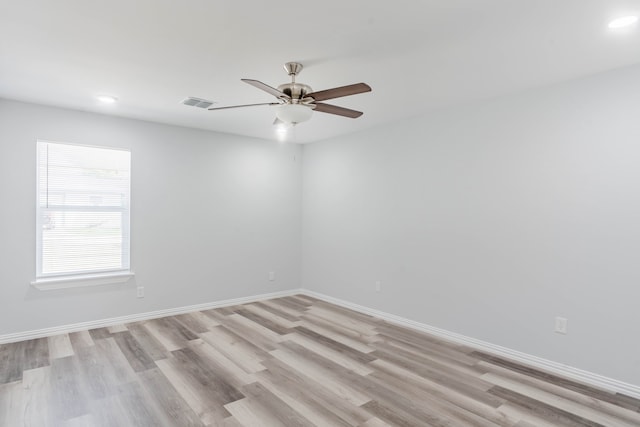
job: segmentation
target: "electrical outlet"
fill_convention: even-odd
[[[144,296],[144,287],[142,286],[138,286],[137,289],[137,298],[143,298]]]
[[[555,320],[555,332],[561,334],[567,334],[567,329],[568,319],[561,317],[556,317]]]
[[[276,275],[276,274],[273,270],[271,273],[270,271],[268,275],[269,281],[275,281]]]
[[[381,281],[376,281],[375,286],[375,288],[376,292],[380,292],[381,290]]]

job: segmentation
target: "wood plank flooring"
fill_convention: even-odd
[[[640,400],[597,389],[368,316],[309,297],[300,295],[3,345],[0,349],[0,426],[120,426],[246,426],[371,426],[640,426]]]

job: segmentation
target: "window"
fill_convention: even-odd
[[[130,192],[130,152],[125,150],[38,141],[37,148],[38,163],[37,244],[37,268],[35,286],[44,285],[48,288],[74,286],[78,284],[63,285],[85,280],[93,284],[105,283],[104,279],[123,279],[107,281],[123,281],[131,277],[129,252],[130,232],[129,218]]]

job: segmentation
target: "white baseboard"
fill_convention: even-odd
[[[362,313],[367,314],[403,326],[425,332],[446,340],[488,352],[494,355],[500,356],[531,367],[555,374],[602,389],[640,399],[640,386],[630,384],[600,375],[531,355],[445,330],[388,313],[349,302],[305,289],[301,289],[300,293]]]
[[[93,321],[84,322],[73,324],[35,330],[4,335],[0,335],[0,344],[8,343],[38,338],[46,337],[85,330],[122,324],[187,313],[191,312],[236,305],[299,294],[301,289],[293,289],[284,291],[225,300],[201,304],[160,310]]]

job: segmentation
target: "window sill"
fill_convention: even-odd
[[[119,272],[71,276],[67,276],[44,278],[38,278],[30,284],[37,289],[42,291],[51,290],[104,285],[113,284],[124,283],[134,276],[134,273],[130,271]]]

